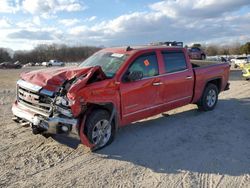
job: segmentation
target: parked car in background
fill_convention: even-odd
[[[14,63],[8,62],[2,62],[4,63],[0,63],[0,69],[18,69],[22,68],[22,65],[18,62]]]
[[[240,56],[242,57],[237,57],[237,58],[233,60],[234,64],[234,68],[239,68],[237,67],[243,68],[244,65],[248,63],[250,63],[250,56],[246,57],[248,56]]]
[[[48,63],[47,61],[45,66],[49,67],[54,66],[64,66],[65,65],[64,62],[57,60],[50,60]]]
[[[28,65],[31,66],[35,66],[35,62],[29,62]]]
[[[206,59],[206,55],[204,51],[201,49],[197,47],[190,47],[192,48],[188,48],[188,54],[190,59],[202,60]]]
[[[250,78],[250,64],[245,64],[244,66],[243,64],[242,73],[242,77],[247,80],[249,80]]]
[[[206,59],[206,60],[211,61],[225,62],[229,63],[229,62],[225,57],[221,56],[208,56]]]

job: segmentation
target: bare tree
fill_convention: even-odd
[[[7,61],[11,61],[11,58],[9,53],[6,49],[2,48],[0,48],[0,63]]]

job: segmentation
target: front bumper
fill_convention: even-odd
[[[28,124],[30,124],[33,129],[35,128],[41,132],[42,133],[49,133],[53,134],[68,133],[78,134],[78,119],[73,119],[61,117],[49,117],[43,116],[19,103],[18,104],[16,100],[12,107],[12,111],[15,117],[22,122]]]

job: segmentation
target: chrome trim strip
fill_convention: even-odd
[[[34,115],[30,113],[20,109],[16,106],[12,106],[12,113],[16,116],[22,119],[26,119],[25,120],[30,122],[33,123],[34,121]]]
[[[32,108],[30,108],[25,104],[18,102],[18,106],[22,107],[20,108],[25,108],[27,110],[34,112],[34,113],[42,115],[46,117],[49,117],[50,114],[47,113],[36,109],[31,107]]]
[[[180,101],[185,99],[192,98],[192,96],[188,96],[186,97],[185,97],[171,101],[166,103],[160,104],[147,108],[139,110],[135,112],[129,113],[124,115],[124,117],[127,117],[131,115],[145,111],[156,108],[162,106],[176,102]]]
[[[149,79],[156,78],[169,75],[180,73],[188,71],[190,69],[185,69],[183,70],[174,72],[161,74],[155,76],[143,78],[140,80],[137,81],[145,80]],[[129,81],[128,83],[130,83]]]
[[[17,85],[21,87],[32,91],[37,92],[41,89],[43,88],[40,86],[38,86],[33,84],[20,79],[20,80],[17,81]]]

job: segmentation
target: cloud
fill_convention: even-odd
[[[187,17],[206,18],[211,18],[219,16],[225,13],[231,12],[240,9],[241,7],[250,5],[250,1],[248,0],[219,0],[221,1],[215,0],[164,0],[166,1],[162,1],[155,3],[151,4],[150,7],[152,10],[161,12],[167,16],[170,17],[176,17],[174,18],[181,17]]]
[[[72,12],[77,11],[81,11],[87,8],[81,1],[77,0],[69,0],[71,1],[65,0],[24,0],[22,4],[22,7],[24,11],[34,15],[41,15],[44,17],[45,17],[52,14],[52,15],[57,13],[58,12],[63,11]]]
[[[88,18],[83,21],[89,22],[93,22],[92,21],[96,20],[97,17],[96,16],[92,16]]]
[[[91,26],[82,25],[74,27],[69,30],[69,34],[76,38],[80,39],[85,42],[90,42],[98,44],[113,45],[136,44],[142,44],[159,41],[177,40],[187,42],[204,42],[223,41],[236,40],[240,41],[244,38],[249,38],[250,24],[250,14],[235,14],[235,12],[240,10],[241,8],[249,5],[250,1],[242,0],[237,1],[229,0],[223,0],[219,2],[212,0],[205,1],[203,0],[180,0],[172,1],[161,1],[150,5],[150,10],[145,12],[135,12],[128,14],[122,15],[111,20],[101,22]]]
[[[0,13],[14,13],[20,9],[20,0],[1,0],[0,3]]]
[[[13,30],[0,31],[0,33],[8,33],[0,37],[1,44],[6,44],[18,41],[25,45],[49,42],[53,43],[80,44],[113,46],[116,45],[126,45],[145,44],[158,41],[169,41],[174,40],[189,43],[195,42],[208,43],[244,42],[250,39],[250,18],[249,7],[250,1],[242,0],[235,1],[231,0],[223,0],[219,1],[211,0],[171,0],[161,1],[150,4],[147,11],[138,11],[132,12],[104,21],[98,21],[97,16],[92,16],[85,18],[68,18],[60,19],[60,15],[56,14],[61,11],[71,11],[80,9],[78,0],[46,0],[42,1],[38,0],[25,0],[23,2],[30,2],[30,9],[27,3],[25,11],[32,14],[32,18],[26,19],[18,23],[13,23],[17,28],[9,27]],[[48,28],[47,21],[40,16],[59,16],[56,20],[59,24],[54,24],[53,29]],[[6,25],[6,20],[1,22],[8,27],[8,23],[14,25],[9,21]],[[68,3],[75,4],[74,6],[64,7]],[[83,9],[87,6],[80,3]]]
[[[59,23],[65,25],[63,26],[69,27],[77,24],[80,23],[80,20],[75,18],[76,19],[63,19],[58,21]]]
[[[35,31],[23,30],[19,30],[21,31],[17,31],[9,34],[8,37],[12,39],[20,39],[37,40],[53,40],[54,38],[54,37],[51,32],[47,31]]]
[[[0,29],[6,28],[10,28],[12,25],[11,21],[7,18],[4,18],[0,19]]]

